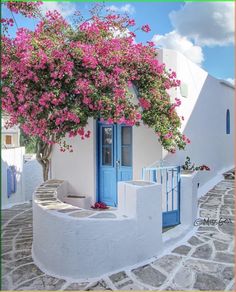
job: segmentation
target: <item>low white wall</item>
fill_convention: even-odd
[[[94,212],[86,217],[72,217],[70,214],[60,213],[62,207],[67,208],[73,208],[67,204],[61,205],[57,212],[57,203],[42,202],[36,197],[43,197],[43,185],[36,191],[33,203],[33,247],[32,251],[35,262],[42,270],[52,275],[64,278],[68,278],[76,280],[94,277],[123,268],[127,266],[136,264],[153,256],[161,253],[163,248],[162,243],[161,229],[162,223],[161,202],[161,189],[159,184],[135,185],[123,182],[119,184],[119,209],[115,211]],[[61,197],[66,190],[65,184],[62,184],[59,191],[56,197]],[[45,194],[53,189],[48,187],[50,180],[45,184]],[[115,218],[103,217],[107,213],[116,217]]]
[[[1,183],[2,181],[1,190],[1,199],[2,207],[3,209],[8,208],[15,204],[25,202],[25,198],[23,182],[23,157],[25,153],[25,148],[23,147],[18,147],[16,148],[6,149],[2,149],[1,162]],[[9,199],[7,193],[7,168],[10,166],[15,166],[16,170],[16,181],[17,179],[16,193],[11,194]]]
[[[181,174],[181,190],[180,195],[181,193],[180,200],[180,220],[181,224],[192,227],[194,226],[194,222],[197,218],[198,198],[198,190],[199,176],[199,172],[195,172],[191,174]]]

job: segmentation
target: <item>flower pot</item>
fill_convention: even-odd
[[[194,170],[181,170],[181,174],[191,174],[195,172]]]

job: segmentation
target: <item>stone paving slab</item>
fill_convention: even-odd
[[[28,203],[19,205],[2,211],[2,290],[62,290],[73,291],[83,290],[87,291],[96,290],[205,290],[219,290],[234,291],[234,179],[234,175],[228,173],[227,178],[218,184],[204,196],[199,199],[199,213],[202,218],[210,217],[212,219],[229,218],[228,223],[212,225],[206,223],[198,227],[196,233],[188,238],[185,242],[176,247],[169,253],[143,266],[140,266],[134,269],[126,269],[119,272],[108,275],[94,281],[73,282],[51,276],[46,274],[35,265],[31,256],[32,234],[32,205]],[[78,208],[60,211],[67,213],[72,212],[71,216],[82,216],[73,212],[78,211]],[[47,190],[48,194],[46,199],[50,198],[50,189],[48,185]],[[55,181],[56,186],[60,181]],[[40,193],[39,198],[43,200]]]

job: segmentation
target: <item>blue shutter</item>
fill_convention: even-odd
[[[7,193],[8,199],[12,193],[12,172],[10,167],[8,167],[7,170]]]
[[[229,109],[227,109],[226,116],[226,134],[230,134],[230,113]]]
[[[13,180],[12,187],[12,193],[16,193],[16,188],[17,184],[16,179],[16,170],[15,166],[12,166],[12,182]]]
[[[7,168],[7,194],[8,198],[10,197],[12,193],[16,193],[17,187],[16,174],[16,170],[15,166],[11,166]]]

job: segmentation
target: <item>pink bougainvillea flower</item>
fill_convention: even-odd
[[[150,27],[147,23],[146,25],[143,25],[141,29],[143,30],[141,31],[147,32],[147,33],[151,31]]]
[[[176,148],[183,149],[189,141],[188,137],[183,138],[180,131],[181,121],[175,109],[181,104],[181,100],[176,98],[173,104],[167,90],[179,86],[180,81],[176,79],[176,73],[168,70],[157,60],[157,52],[152,41],[145,44],[134,42],[135,32],[123,33],[135,25],[135,21],[127,16],[109,14],[103,17],[99,16],[94,9],[89,21],[82,21],[76,28],[71,26],[58,11],[48,11],[45,16],[40,19],[34,30],[23,28],[17,29],[15,37],[2,35],[2,82],[3,86],[2,109],[10,115],[10,125],[19,124],[26,134],[37,137],[44,143],[58,143],[63,151],[72,149],[64,141],[67,134],[72,138],[78,135],[83,139],[91,137],[91,133],[85,130],[89,118],[100,119],[101,122],[124,124],[131,126],[139,126],[142,118],[143,123],[152,128],[157,134],[157,138],[164,148],[172,152]],[[35,17],[38,12],[39,2],[9,2],[8,8],[29,17]],[[134,103],[134,97],[131,88],[135,89],[139,100],[138,104]],[[149,24],[144,24],[141,29],[146,32],[150,31]],[[13,21],[2,20],[9,27]],[[120,31],[119,36],[114,35],[114,31]],[[77,13],[80,19],[82,14]]]
[[[129,27],[130,26],[134,26],[135,24],[135,20],[133,19],[129,19],[128,22]]]
[[[151,106],[150,102],[147,100],[143,98],[140,98],[139,101],[140,106],[144,109],[149,109]]]

